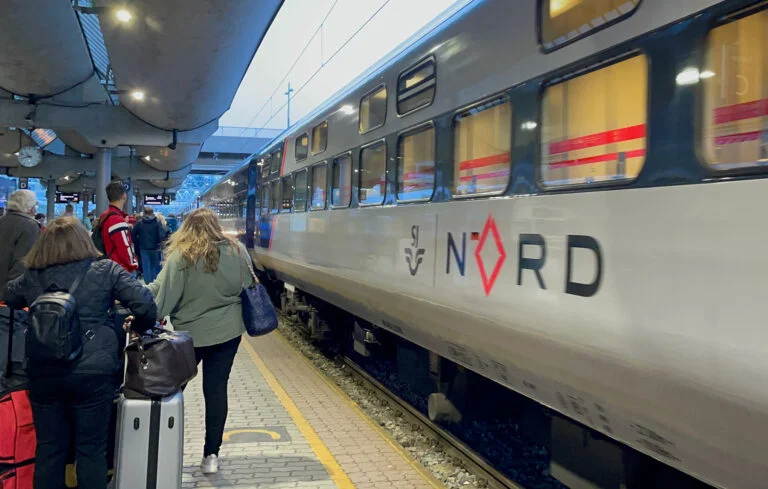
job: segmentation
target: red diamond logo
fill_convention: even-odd
[[[481,276],[486,297],[489,295],[500,272],[503,264],[506,258],[506,254],[497,226],[493,217],[489,214],[474,254],[476,259]],[[499,256],[489,276],[487,273],[486,268],[481,256],[481,253],[489,233],[491,233],[497,249]]]

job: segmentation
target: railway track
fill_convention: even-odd
[[[376,397],[401,411],[402,415],[411,425],[434,440],[437,444],[455,463],[476,476],[480,485],[492,489],[525,489],[494,468],[491,464],[456,437],[429,419],[416,409],[393,393],[386,387],[371,376],[361,367],[348,357],[344,357],[343,361],[350,370],[353,376],[369,387]]]

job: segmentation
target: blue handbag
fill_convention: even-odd
[[[246,287],[243,279],[243,288],[240,294],[242,310],[242,317],[248,335],[253,337],[267,334],[276,329],[278,325],[278,320],[275,308],[264,286],[259,283],[252,268],[250,261],[247,257],[243,257],[247,265],[253,279],[253,284]],[[238,250],[241,256],[240,248],[238,245]]]

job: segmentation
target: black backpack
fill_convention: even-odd
[[[91,236],[92,241],[97,250],[101,253],[109,258],[109,255],[107,255],[104,240],[103,242],[102,232],[104,224],[110,216],[118,214],[114,212],[110,212],[104,216],[104,218],[99,220],[98,224],[93,228]]]
[[[52,290],[51,286],[33,302],[29,309],[28,326],[26,333],[26,356],[32,361],[44,364],[65,364],[76,360],[82,353],[82,337],[74,294],[83,277],[78,277],[68,291]]]

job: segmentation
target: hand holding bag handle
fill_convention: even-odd
[[[264,286],[257,279],[249,261],[243,254],[239,244],[235,244],[239,256],[245,261],[253,279],[253,284],[246,287],[244,278],[241,271],[241,281],[242,289],[240,294],[243,320],[247,333],[251,336],[259,336],[264,335],[276,329],[278,325],[277,314],[269,296]]]

